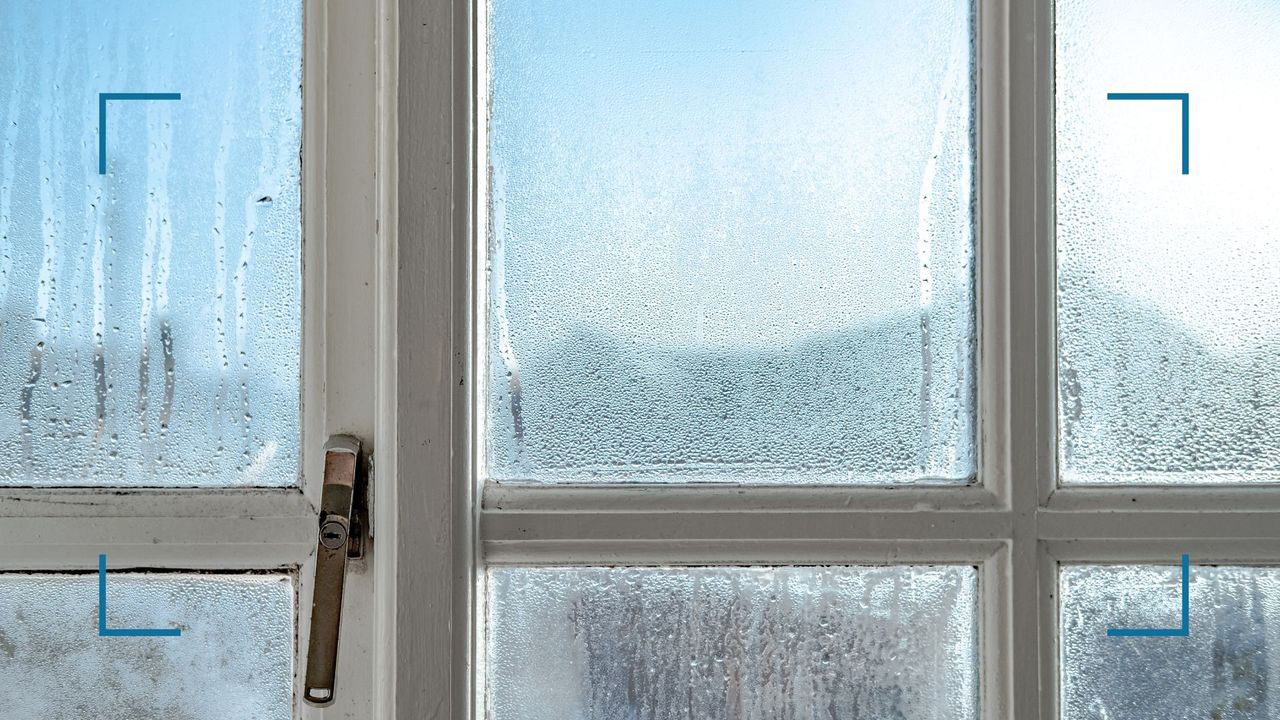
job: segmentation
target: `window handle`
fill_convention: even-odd
[[[361,441],[348,435],[334,435],[325,445],[324,477],[320,513],[311,624],[304,693],[304,699],[308,704],[324,707],[334,702],[337,653],[347,560],[363,557],[367,512],[363,503],[365,479],[360,471]]]

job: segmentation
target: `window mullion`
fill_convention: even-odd
[[[1051,176],[1051,141],[1050,0],[1009,3],[1005,33],[1007,45],[1007,101],[1008,175],[1002,196],[1007,202],[1008,258],[1005,294],[1008,302],[1009,368],[1008,436],[1012,484],[1008,491],[1014,516],[1009,568],[1008,622],[1012,684],[1009,718],[1055,720],[1052,678],[1053,585],[1048,576],[1054,571],[1039,537],[1038,510],[1053,488],[1054,449],[1052,227],[1047,210]]]
[[[464,719],[473,718],[475,540],[471,519],[475,512],[470,428],[472,390],[478,383],[472,370],[472,216],[475,212],[471,183],[478,175],[473,153],[473,1],[425,2],[403,1],[398,4],[397,165],[395,299],[395,489],[392,498],[375,496],[373,504],[392,503],[391,529],[374,524],[375,543],[394,544],[394,576],[388,583],[395,599],[387,642],[393,649],[394,718],[410,719],[432,715]]]

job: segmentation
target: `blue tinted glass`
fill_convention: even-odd
[[[62,0],[0,4],[0,394],[0,485],[287,485],[296,483],[299,403],[301,56],[301,0],[245,0],[232,3]],[[178,93],[178,100],[113,100],[106,104],[105,173],[99,174],[99,102],[101,93]]]
[[[788,483],[964,483],[974,471],[973,141],[972,10],[969,0],[745,2],[493,0],[488,12],[488,471],[496,479],[544,481],[742,481]]]

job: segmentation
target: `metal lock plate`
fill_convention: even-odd
[[[361,444],[355,437],[333,436],[325,446],[325,469],[319,523],[317,555],[311,621],[311,629],[303,699],[311,705],[326,706],[334,702],[337,653],[346,569],[349,557],[360,557],[365,544],[358,539],[360,532],[357,503],[361,481],[359,466]]]

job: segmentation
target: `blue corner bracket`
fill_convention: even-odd
[[[98,171],[100,175],[106,174],[107,155],[106,140],[106,131],[107,127],[106,114],[108,101],[117,100],[181,100],[181,93],[99,93],[98,109],[99,117],[98,132],[99,146]]]
[[[108,628],[106,623],[107,601],[107,583],[106,566],[107,558],[106,554],[100,554],[98,565],[98,589],[99,593],[98,612],[98,636],[103,637],[176,637],[181,635],[181,628],[141,629],[116,629]]]
[[[1189,637],[1189,555],[1184,553],[1181,557],[1181,603],[1182,611],[1180,628],[1169,628],[1165,629],[1157,628],[1112,628],[1107,630],[1107,635],[1113,637]]]
[[[1183,175],[1189,174],[1189,93],[1107,93],[1107,100],[1172,100],[1181,102],[1181,118],[1182,122],[1181,143],[1181,156],[1182,160],[1181,171]]]

